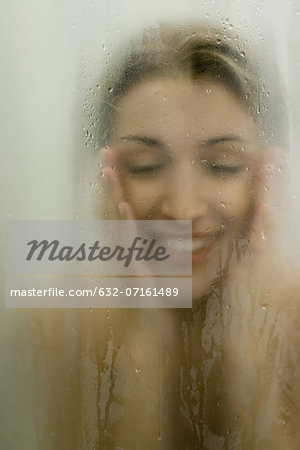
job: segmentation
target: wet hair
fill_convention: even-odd
[[[113,134],[116,109],[117,102],[136,85],[158,77],[175,77],[184,76],[194,82],[205,79],[216,81],[221,83],[238,97],[241,102],[246,108],[256,124],[258,132],[258,139],[261,145],[275,145],[286,146],[287,133],[283,117],[284,103],[280,96],[282,89],[275,86],[267,88],[254,56],[244,42],[237,38],[230,37],[227,32],[221,31],[206,25],[194,25],[182,26],[169,24],[145,29],[141,36],[132,41],[128,48],[117,55],[114,63],[110,65],[103,77],[101,82],[100,121],[100,145],[108,145]]]

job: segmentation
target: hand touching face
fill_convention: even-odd
[[[191,220],[193,233],[192,248],[194,297],[203,295],[228,266],[233,257],[233,249],[244,246],[247,239],[257,196],[257,174],[262,154],[258,146],[255,126],[245,107],[236,96],[220,83],[205,81],[193,83],[184,79],[175,79],[167,78],[149,81],[138,85],[119,101],[111,144],[118,160],[118,169],[125,201],[130,204],[136,219],[152,220]]]

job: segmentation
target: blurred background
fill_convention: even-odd
[[[299,150],[300,128],[300,0],[197,0],[147,0],[28,0],[24,2],[13,0],[2,0],[0,17],[1,75],[1,143],[3,162],[3,187],[1,191],[3,208],[2,222],[8,219],[93,219],[93,193],[98,193],[96,156],[98,145],[96,132],[97,126],[96,102],[98,97],[100,73],[116,47],[145,26],[167,21],[182,23],[191,20],[208,20],[244,36],[249,36],[256,46],[266,52],[274,59],[284,83],[290,124],[290,147],[287,151],[288,181],[284,187],[288,200],[284,216],[282,233],[285,244],[297,263],[300,255],[300,241],[298,237],[300,218],[300,154]],[[23,392],[19,382],[23,371],[14,355],[14,332],[16,324],[13,311],[5,310],[3,297],[0,319],[1,360],[6,362],[1,367],[0,391],[3,441],[8,444],[0,448],[38,448],[31,418],[26,415],[26,403],[19,402]],[[1,243],[4,251],[4,235],[2,226]],[[5,256],[1,261],[3,274]]]

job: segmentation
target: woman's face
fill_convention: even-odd
[[[246,245],[258,193],[257,182],[257,172],[261,153],[258,147],[255,127],[245,107],[235,95],[221,83],[207,80],[192,82],[185,79],[160,78],[138,84],[119,100],[111,145],[117,151],[120,174],[126,200],[131,204],[137,219],[150,220],[192,220],[192,241],[184,242],[187,246],[192,244],[193,278],[193,298],[198,298],[207,293],[220,276],[230,269]]]

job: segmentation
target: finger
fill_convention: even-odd
[[[123,202],[124,198],[123,191],[118,172],[117,170],[112,168],[113,167],[104,167],[102,171],[107,180],[112,192],[114,200],[118,206],[119,202]]]
[[[104,165],[103,172],[108,178],[114,194],[115,201],[117,202],[120,215],[121,218],[127,220],[136,220],[133,209],[129,203],[124,200],[124,193],[118,169],[118,164],[116,152],[111,149],[104,148],[102,151],[102,157]]]
[[[256,252],[263,250],[267,239],[268,234],[269,220],[269,206],[265,203],[261,203],[256,206],[252,222],[252,226],[250,231],[249,246],[250,250]]]
[[[265,163],[267,164],[263,164],[260,170],[259,178],[258,182],[260,187],[260,193],[261,197],[260,200],[262,201],[267,198],[270,192],[271,182],[274,176],[275,170],[275,165],[272,163]]]
[[[251,224],[249,243],[251,249],[257,251],[262,249],[269,233],[270,223],[270,208],[272,185],[272,180],[275,170],[275,165],[269,162],[261,165],[256,182],[257,183],[256,194],[256,203],[254,206],[254,212]]]
[[[114,199],[117,205],[124,200],[124,195],[122,185],[120,179],[119,172],[117,166],[117,157],[116,153],[113,149],[109,148],[102,148],[100,152],[100,165],[102,169],[102,174],[106,179],[113,193]]]
[[[117,164],[117,156],[114,150],[111,148],[109,148],[105,147],[101,149],[100,154],[100,159],[103,165],[103,167],[107,167],[116,168]]]
[[[120,215],[122,219],[127,220],[135,221],[136,219],[134,214],[133,209],[129,203],[127,202],[121,201],[118,206],[119,208]]]
[[[114,201],[118,208],[118,211],[121,219],[133,221],[132,222],[131,230],[135,230],[136,228],[135,220],[136,220],[134,212],[132,207],[129,203],[124,200],[124,193],[118,169],[117,164],[117,156],[115,152],[111,149],[106,149],[106,148],[102,150],[101,159],[102,157],[102,173],[106,178],[111,189]]]

